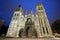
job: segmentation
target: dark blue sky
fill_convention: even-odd
[[[39,2],[41,2],[43,5],[45,9],[48,19],[51,25],[55,20],[60,19],[60,0],[0,0],[0,18],[4,19],[4,23],[7,27],[8,26],[11,20],[13,14],[15,10],[18,6],[19,5],[21,4],[22,8],[23,6],[24,11],[27,10],[28,10],[29,13],[32,7],[33,10],[35,14],[36,12],[36,4]]]

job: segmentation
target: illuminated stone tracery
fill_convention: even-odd
[[[28,14],[27,10],[25,16],[22,14],[24,13],[22,7],[19,6],[14,13],[13,17],[12,18],[11,23],[10,23],[8,31],[6,36],[11,37],[31,37],[29,38],[34,37],[43,37],[48,36],[46,37],[51,36],[52,38],[52,33],[48,20],[44,9],[41,3],[38,3],[36,7],[36,16],[34,16],[34,11],[33,13],[32,9],[30,14]]]

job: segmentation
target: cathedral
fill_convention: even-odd
[[[42,4],[41,3],[37,3],[36,8],[36,15],[34,17],[34,13],[32,9],[30,13],[28,13],[26,9],[25,14],[24,16],[24,10],[23,12],[22,6],[20,6],[17,8],[16,9],[14,13],[11,21],[8,29],[7,34],[6,36],[9,37],[15,37],[28,38],[33,38],[46,37],[53,37],[51,28],[47,17],[46,14],[45,10]]]

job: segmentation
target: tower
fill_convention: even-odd
[[[24,19],[23,10],[20,4],[19,7],[18,6],[14,13],[10,24],[8,29],[7,34],[6,36],[11,37],[18,37],[19,31],[18,33],[19,29],[20,29],[24,27],[24,20],[23,22]]]
[[[34,13],[32,9],[30,13],[30,15],[26,10],[25,15],[24,17],[23,12],[24,14],[22,7],[20,6],[16,9],[13,15],[11,22],[9,26],[8,31],[6,36],[13,37],[28,37],[26,36],[31,37],[52,37],[53,36],[52,33],[51,27],[50,27],[48,19],[46,15],[45,9],[44,8],[42,4],[40,3],[39,2],[36,6],[36,16],[34,16]]]
[[[53,37],[52,36],[52,32],[51,28],[49,24],[48,17],[47,19],[46,13],[41,3],[38,3],[36,7],[36,12],[37,10],[36,14],[38,15],[39,25],[40,29],[39,30],[41,31],[38,31],[39,35],[40,38],[42,35],[42,37],[47,36]],[[39,34],[39,32],[40,32],[40,33]]]

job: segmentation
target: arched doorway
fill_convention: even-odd
[[[36,38],[37,36],[37,32],[33,25],[34,25],[34,23],[31,18],[27,18],[26,22],[25,23],[25,27],[19,30],[19,37],[23,37],[21,38],[25,37],[29,38],[27,37],[31,38],[33,37]]]
[[[32,37],[37,37],[37,33],[35,28],[33,27],[34,23],[31,18],[27,18],[26,23],[25,21],[25,26],[26,36],[31,38]]]
[[[22,27],[19,31],[19,37],[22,38],[26,37],[26,33],[24,29]]]

